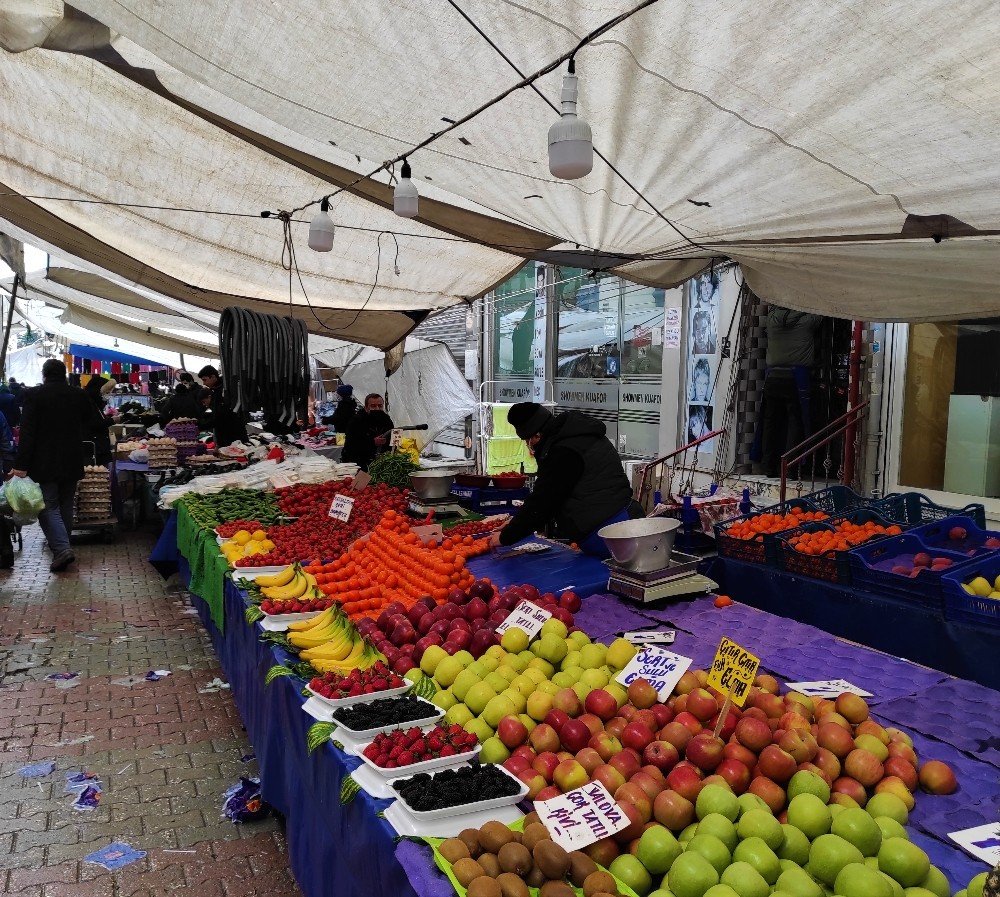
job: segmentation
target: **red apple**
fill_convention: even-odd
[[[576,758],[587,771],[588,775],[592,775],[595,769],[604,763],[603,759],[600,756],[593,748],[585,747],[577,753]]]
[[[780,747],[794,758],[797,763],[811,762],[818,750],[817,742],[809,732],[798,729],[788,729],[778,742]]]
[[[749,769],[753,769],[757,762],[757,755],[753,752],[735,740],[731,740],[724,748],[724,758],[737,760]]]
[[[819,725],[817,739],[818,745],[834,754],[838,759],[843,760],[854,748],[854,741],[850,731],[842,726],[834,722],[824,722]]]
[[[842,766],[839,758],[830,751],[824,748],[820,748],[814,758],[813,763],[822,770],[828,781],[832,782],[840,776],[842,770]]]
[[[726,713],[726,718],[719,732],[719,736],[725,741],[729,739],[733,734],[740,719],[739,715],[735,710],[731,710]],[[706,729],[710,730],[714,732],[719,720],[719,714],[716,714],[706,725]]]
[[[511,751],[526,743],[529,734],[525,725],[515,716],[506,716],[500,720],[496,732],[498,739]]]
[[[866,787],[872,787],[883,777],[884,771],[882,764],[874,754],[864,749],[855,749],[845,758],[843,766],[845,773],[858,781]]]
[[[543,722],[552,728],[557,733],[561,731],[562,726],[569,720],[570,716],[560,709],[553,709],[544,717]]]
[[[589,746],[596,750],[599,755],[607,762],[614,756],[622,750],[621,742],[615,737],[606,732],[595,735],[590,739]]]
[[[545,778],[534,769],[530,767],[519,771],[515,774],[519,780],[528,786],[529,790],[527,797],[531,800],[535,800],[541,791],[545,788],[547,783]]]
[[[835,706],[837,712],[853,725],[857,725],[868,719],[869,713],[869,709],[867,703],[860,696],[848,693],[845,693],[838,696]]]
[[[581,600],[575,592],[571,591],[565,591],[559,597],[559,606],[575,615],[581,609]]]
[[[765,721],[752,716],[744,715],[737,724],[734,732],[736,740],[743,746],[756,754],[763,750],[772,741],[770,728]]]
[[[626,781],[625,777],[616,769],[609,764],[602,764],[594,769],[591,775],[591,781],[600,782],[612,796]]]
[[[679,695],[686,695],[700,685],[694,671],[688,670],[682,676],[675,687],[675,692]]]
[[[594,714],[590,713],[585,713],[576,719],[585,725],[593,736],[604,730],[604,724],[600,718]]]
[[[585,700],[585,708],[588,714],[593,714],[603,721],[608,721],[615,717],[618,712],[618,707],[616,699],[610,693],[603,689],[595,689],[588,694]]]
[[[688,695],[686,711],[703,723],[710,719],[718,713],[719,707],[717,700],[710,692],[703,688],[697,688]]]
[[[937,760],[929,760],[920,767],[919,776],[919,782],[922,789],[932,794],[945,795],[953,793],[958,789],[958,783],[954,773],[948,764]]]
[[[898,778],[904,783],[908,790],[912,792],[917,789],[919,782],[917,771],[915,767],[906,760],[900,757],[891,757],[883,763],[885,775]]]
[[[643,825],[652,818],[652,800],[639,785],[631,782],[627,782],[620,786],[614,794],[615,800],[619,803],[630,803],[639,811]]]
[[[745,792],[749,786],[751,779],[750,768],[739,760],[731,759],[724,759],[716,769],[716,773],[724,779],[735,794],[739,795]]]
[[[793,757],[777,745],[773,744],[764,748],[759,757],[758,766],[762,775],[780,784],[788,781],[797,770],[797,763]]]
[[[538,801],[545,801],[560,796],[561,793],[558,787],[550,784],[545,787],[536,795],[535,800]]]
[[[678,714],[675,718],[673,722],[683,724],[693,736],[702,731],[703,727],[700,721],[690,713],[686,711]]]
[[[643,752],[643,758],[644,762],[653,766],[660,770],[667,772],[679,762],[680,757],[677,748],[669,742],[661,740],[653,742],[646,746]]]
[[[691,802],[695,801],[702,787],[702,781],[700,772],[693,765],[683,762],[676,765],[667,776],[667,786]]]
[[[629,784],[638,785],[645,793],[650,801],[654,801],[656,797],[665,787],[665,782],[659,780],[640,770],[629,779]]]
[[[620,740],[621,735],[628,724],[628,720],[620,716],[616,716],[605,724],[604,728],[606,733]]]
[[[640,771],[649,775],[659,782],[665,788],[666,778],[664,771],[653,765],[646,763],[641,767]]]
[[[620,772],[627,781],[640,769],[642,764],[640,755],[633,748],[624,748],[609,759],[609,763]]]
[[[537,755],[536,751],[529,745],[521,745],[512,752],[512,756],[523,756],[528,759],[529,763],[533,761]]]
[[[545,778],[547,783],[552,783],[554,771],[561,761],[554,752],[546,751],[539,754],[532,763],[532,767]]]
[[[654,818],[667,828],[674,832],[678,832],[694,821],[695,813],[694,803],[673,790],[668,789],[661,792],[655,799],[653,809]]]
[[[531,746],[537,753],[548,752],[555,752],[559,750],[560,742],[556,729],[550,725],[545,723],[541,723],[534,728],[530,733],[528,739]]]
[[[915,767],[918,765],[918,759],[913,747],[900,741],[892,740],[888,746],[888,753],[890,758],[900,758],[905,760]]]
[[[648,729],[652,734],[662,727],[658,725],[656,715],[651,709],[638,710],[630,722],[642,725]]]
[[[779,690],[779,685],[778,681],[774,676],[767,674],[759,674],[755,680],[755,685],[763,691],[776,695]]]
[[[843,794],[852,799],[856,802],[858,806],[864,807],[867,801],[867,793],[865,787],[858,781],[848,776],[843,776],[836,779],[831,786],[831,790],[834,794],[838,793]]]
[[[608,837],[598,840],[584,849],[584,853],[600,866],[607,868],[620,853],[619,847],[613,838]]]
[[[571,753],[575,753],[584,749],[588,744],[592,736],[590,729],[581,720],[569,719],[562,727],[559,732],[559,738],[564,748]]]
[[[623,745],[640,753],[645,750],[646,746],[650,744],[654,741],[654,733],[644,725],[637,721],[628,724],[623,732],[621,739]]]
[[[641,835],[645,823],[641,813],[634,805],[626,801],[618,801],[620,809],[624,815],[628,817],[630,822],[629,826],[613,836],[616,841],[620,844],[627,844],[634,839]]]
[[[721,738],[717,737],[706,731],[693,737],[686,747],[686,758],[696,765],[700,769],[706,771],[713,771],[722,762],[725,745]]]
[[[786,800],[786,793],[781,786],[769,778],[762,776],[758,776],[751,781],[748,791],[762,799],[768,806],[772,813],[777,814],[784,808]]]
[[[523,770],[528,769],[533,769],[530,762],[525,757],[516,755],[511,755],[507,760],[502,763],[503,767],[513,774],[516,775]]]
[[[785,712],[785,706],[782,700],[776,695],[762,692],[758,699],[756,706],[762,710],[769,719],[779,719]]]
[[[661,703],[657,703],[650,708],[656,719],[656,728],[659,729],[668,724],[674,717],[674,712],[669,705]]]
[[[894,795],[902,801],[909,811],[913,810],[915,803],[913,795],[902,780],[894,776],[887,776],[879,781],[875,787],[875,793],[889,793]]]
[[[675,720],[663,727],[658,734],[658,739],[664,741],[668,742],[676,747],[679,752],[683,752],[693,735],[689,729],[675,719]]]
[[[571,718],[578,716],[584,711],[579,697],[574,689],[566,687],[560,690],[553,697],[552,705],[555,711],[561,711]]]
[[[827,783],[827,785],[831,785],[834,779],[827,774],[820,766],[812,762],[805,762],[798,765],[798,770],[811,772],[817,775]]]
[[[628,699],[635,707],[641,710],[652,707],[658,701],[658,694],[656,689],[644,678],[640,677],[633,680],[628,686]]]

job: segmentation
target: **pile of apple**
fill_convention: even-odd
[[[857,695],[843,694],[835,700],[816,700],[792,691],[779,698],[774,677],[760,675],[743,711],[730,707],[718,736],[713,735],[724,700],[705,687],[705,671],[686,672],[667,704],[658,703],[656,692],[644,679],[633,680],[624,697],[616,682],[582,695],[572,688],[562,688],[551,697],[551,709],[543,714],[548,701],[529,696],[527,711],[535,726],[528,726],[521,717],[498,720],[496,737],[511,754],[504,765],[529,786],[531,798],[542,799],[600,780],[631,818],[647,823],[653,818],[675,832],[691,824],[700,791],[708,784],[721,784],[737,796],[747,792],[759,797],[776,816],[785,810],[793,777],[805,772],[823,783],[829,803],[862,808],[873,794],[894,794],[909,811],[918,786],[935,795],[956,791],[956,778],[947,764],[930,760],[920,767],[910,737],[898,729],[887,729],[870,719],[867,704]]]
[[[573,614],[580,609],[580,598],[572,592],[541,594],[533,585],[511,586],[498,593],[492,583],[482,579],[474,582],[468,590],[452,589],[445,602],[439,605],[430,597],[419,599],[408,608],[398,602],[390,603],[375,620],[364,618],[358,621],[357,628],[385,657],[393,671],[402,675],[419,666],[426,650],[432,646],[439,647],[444,654],[451,656],[464,652],[470,655],[470,662],[481,658],[489,648],[501,643],[495,628],[505,620],[520,601],[527,600],[548,611],[568,629],[573,626]]]

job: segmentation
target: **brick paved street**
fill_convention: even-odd
[[[12,571],[0,574],[0,893],[28,897],[158,897],[188,888],[195,897],[297,897],[278,820],[236,826],[221,816],[222,793],[243,775],[256,775],[257,767],[229,691],[199,693],[214,677],[224,678],[208,640],[184,593],[166,584],[146,562],[153,540],[146,534],[124,533],[116,545],[89,544],[74,548],[79,561],[70,574],[51,575],[38,526],[24,528],[25,546]],[[64,793],[67,770],[96,772],[104,788],[100,807],[90,812],[73,810],[73,794]],[[146,858],[113,873],[83,861],[84,856],[118,839],[149,853]],[[16,771],[27,763],[54,760],[56,770],[41,778],[21,778]],[[114,680],[142,676],[154,669],[170,669],[172,675],[159,681],[117,685]],[[46,675],[78,671],[79,679],[58,682],[45,679]]]

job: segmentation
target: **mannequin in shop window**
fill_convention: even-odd
[[[767,347],[761,423],[758,429],[759,454],[764,474],[772,478],[780,475],[781,455],[801,442],[812,432],[810,408],[817,349],[817,336],[823,321],[821,316],[771,305],[766,316]]]

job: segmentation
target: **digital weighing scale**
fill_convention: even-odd
[[[426,518],[428,514],[432,513],[435,520],[447,519],[466,516],[466,510],[458,502],[454,494],[441,499],[421,499],[416,493],[410,492],[407,511],[410,516],[420,519]]]
[[[717,584],[697,571],[700,558],[673,550],[667,566],[658,570],[640,573],[627,570],[611,559],[603,561],[612,571],[607,585],[608,591],[642,604],[648,604],[667,599],[709,592],[718,588]]]

